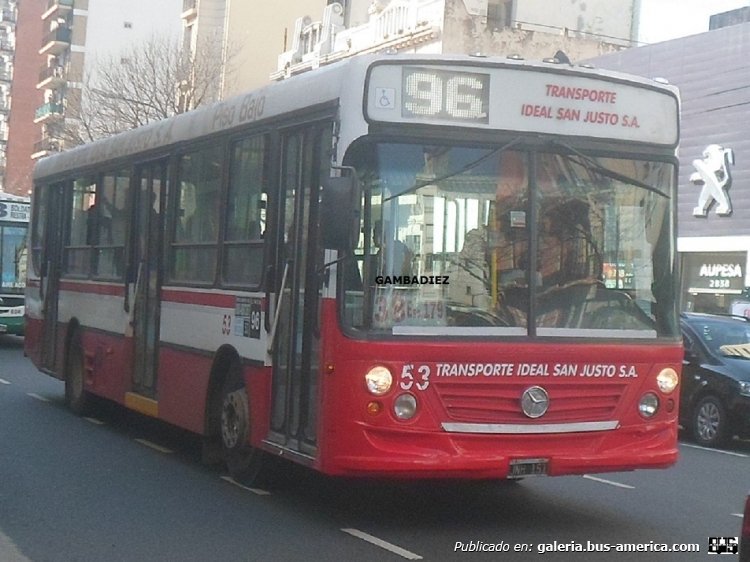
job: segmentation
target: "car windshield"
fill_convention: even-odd
[[[725,356],[750,358],[750,324],[743,321],[713,320],[707,319],[692,322],[693,327],[706,345],[713,352]]]
[[[676,332],[671,209],[674,168],[671,163],[597,156],[556,146],[560,152],[536,152],[517,150],[514,143],[484,147],[361,142],[350,150],[345,163],[356,168],[363,187],[360,238],[351,258],[343,263],[343,318],[349,328],[392,335],[539,335],[577,337],[673,337]]]

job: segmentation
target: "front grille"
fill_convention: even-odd
[[[521,410],[520,399],[524,390],[536,384],[545,388],[549,396],[549,408],[546,414],[535,421],[547,423],[609,420],[613,419],[618,405],[627,387],[626,383],[556,382],[547,384],[546,382],[502,383],[484,384],[480,383],[446,382],[442,381],[434,385],[445,412],[451,421],[469,423],[509,423],[532,422]]]

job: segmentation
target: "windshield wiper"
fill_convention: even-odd
[[[588,170],[617,181],[643,189],[656,194],[667,199],[672,198],[657,188],[656,188],[641,181],[610,169],[602,165],[593,158],[572,147],[566,143],[559,141],[552,141],[553,145],[559,146],[574,154],[578,159],[573,158],[565,154],[559,154],[563,157],[576,164],[580,165]]]
[[[505,145],[490,151],[486,154],[470,162],[463,167],[446,174],[433,179],[416,182],[413,186],[403,191],[383,199],[382,204],[396,198],[410,193],[420,188],[435,184],[446,180],[470,170],[491,157],[507,150],[521,141],[521,137],[517,137]]]

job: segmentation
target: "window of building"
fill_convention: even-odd
[[[501,30],[511,26],[512,22],[512,16],[513,0],[489,0],[487,8],[487,29],[491,31]]]

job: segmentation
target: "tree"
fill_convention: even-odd
[[[205,39],[194,51],[181,48],[176,40],[154,37],[119,54],[102,57],[95,61],[90,72],[85,76],[82,90],[68,92],[64,127],[60,133],[67,147],[92,141],[172,116],[220,99],[222,82],[230,72],[230,64],[237,51],[224,48],[222,40]]]

